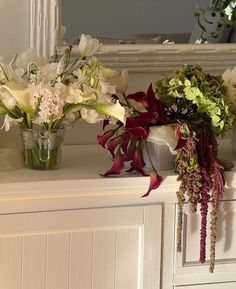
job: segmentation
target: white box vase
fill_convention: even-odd
[[[146,148],[145,142],[147,143],[147,147],[154,166],[158,170],[168,170],[174,168],[174,162],[177,152],[174,150],[178,142],[178,138],[176,137],[174,129],[172,124],[161,126],[154,126],[150,128],[150,133],[147,140],[143,141],[142,147],[143,151],[143,157],[147,167],[150,167],[150,163]]]

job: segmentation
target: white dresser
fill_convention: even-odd
[[[26,168],[9,172],[0,172],[0,289],[7,289],[175,289],[231,289],[236,288],[236,211],[236,174],[232,172],[226,174],[227,184],[220,214],[217,248],[217,263],[214,275],[208,272],[208,264],[202,265],[198,264],[199,244],[199,214],[190,215],[186,204],[184,219],[183,253],[177,255],[175,247],[176,198],[175,193],[178,187],[175,174],[171,171],[161,172],[165,179],[161,187],[147,198],[140,198],[148,188],[149,178],[135,175],[125,174],[115,177],[104,178],[99,175],[112,165],[105,151],[95,145],[87,146],[73,146],[64,147],[62,167],[52,171],[35,171]],[[231,158],[227,145],[224,149],[226,157]]]

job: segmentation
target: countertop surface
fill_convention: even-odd
[[[176,194],[179,184],[176,180],[176,175],[174,170],[165,170],[158,173],[163,177],[163,184],[156,190],[152,192],[148,198],[140,198],[147,191],[149,184],[149,177],[144,177],[135,173],[131,174],[124,172],[120,175],[112,177],[104,177],[100,175],[110,168],[112,164],[110,157],[106,151],[97,145],[65,145],[63,149],[63,154],[61,166],[59,169],[47,171],[41,171],[29,169],[24,167],[14,170],[0,171],[0,200],[13,200],[55,198],[79,198],[93,203],[96,201],[100,206],[102,201],[105,205],[116,203],[117,204],[124,204],[162,202],[176,202]],[[226,173],[226,186],[224,198],[236,199],[236,167],[231,171]],[[236,163],[236,157],[232,155],[231,143],[229,139],[222,139],[219,143],[219,156],[224,159],[230,160]]]

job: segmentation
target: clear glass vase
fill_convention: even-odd
[[[25,166],[32,169],[43,170],[49,170],[59,168],[61,160],[62,147],[64,136],[64,128],[61,128],[49,131],[41,128],[34,128],[32,129],[21,129],[21,134],[23,146],[24,154],[24,158]]]

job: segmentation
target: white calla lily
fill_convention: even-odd
[[[26,89],[25,85],[20,83],[16,83],[10,82],[2,86],[2,89],[4,89],[14,98],[21,109],[30,115],[32,115],[34,111],[33,111],[31,103],[32,101],[32,96]]]
[[[8,91],[1,87],[0,88],[0,98],[5,107],[9,110],[15,109],[14,108],[16,105],[17,104],[15,99]]]
[[[119,102],[115,102],[117,103],[111,103],[107,104],[101,103],[93,104],[92,107],[99,113],[103,115],[106,115],[111,116],[119,120],[120,120],[124,125],[126,121],[125,118],[125,110],[123,106],[121,106]]]
[[[80,55],[86,57],[91,56],[97,52],[98,50],[102,45],[99,41],[99,40],[88,35],[82,34],[80,40],[78,48]]]

